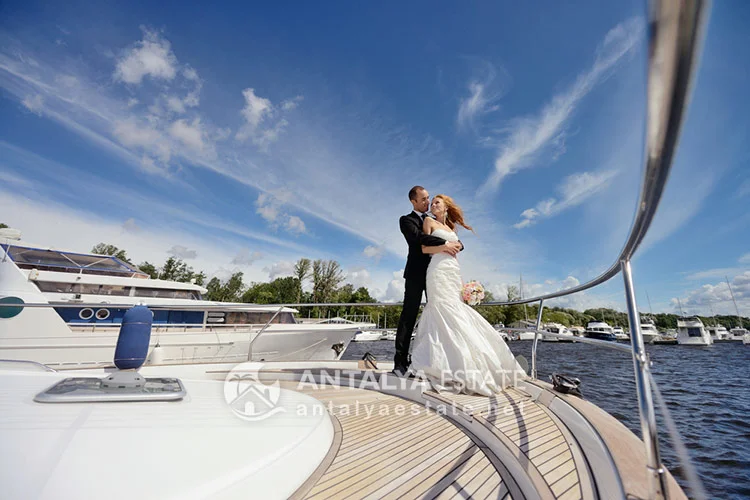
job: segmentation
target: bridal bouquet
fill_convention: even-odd
[[[462,292],[462,300],[472,307],[481,303],[485,296],[484,289],[480,282],[475,281],[471,281],[463,285]]]

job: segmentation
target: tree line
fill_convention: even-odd
[[[128,258],[126,251],[110,244],[100,243],[92,248],[92,253],[113,256],[138,268],[153,279],[195,283],[206,288],[205,300],[265,304],[360,303],[373,303],[377,301],[366,287],[356,288],[347,281],[338,261],[301,258],[295,263],[292,276],[280,277],[270,281],[245,283],[243,272],[236,272],[224,281],[215,276],[206,282],[207,276],[203,271],[198,272],[181,259],[170,256],[161,266],[145,261],[137,265]],[[572,309],[557,307],[544,307],[542,322],[554,322],[569,326],[584,326],[591,321],[606,321],[609,325],[628,328],[628,317],[626,313],[607,308],[590,308],[582,312]],[[396,328],[402,306],[377,307],[373,306],[339,306],[319,307],[303,305],[297,308],[302,316],[327,317],[331,316],[368,315],[382,327]],[[521,320],[535,321],[538,313],[538,304],[528,305],[513,304],[505,306],[484,305],[475,309],[491,324],[509,325]],[[648,314],[658,329],[676,328],[678,315],[666,313]],[[718,323],[729,329],[740,325],[738,316],[700,316],[706,326]],[[505,289],[509,301],[519,300],[521,296],[518,287],[509,284]],[[486,290],[483,303],[496,301],[493,294]],[[750,325],[749,318],[742,318],[745,326]]]

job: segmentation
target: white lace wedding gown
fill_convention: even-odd
[[[420,376],[426,376],[435,389],[490,396],[526,375],[497,331],[476,311],[461,300],[462,282],[458,260],[446,253],[432,255],[426,277],[427,303],[418,324],[411,355],[412,362],[410,370]],[[457,233],[444,229],[437,229],[431,234],[449,241],[458,241]]]

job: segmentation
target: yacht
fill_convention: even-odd
[[[580,337],[584,336],[585,328],[586,327],[580,326],[574,326],[569,328],[573,331],[574,335]]]
[[[719,324],[714,325],[705,327],[712,339],[713,343],[722,342],[728,342],[732,340],[730,334],[725,327]]]
[[[0,400],[5,418],[0,426],[0,456],[7,457],[0,470],[3,498],[297,498],[431,498],[442,497],[512,499],[688,499],[661,459],[655,403],[669,422],[669,408],[652,388],[651,362],[636,341],[631,350],[615,343],[578,339],[622,355],[621,366],[632,366],[642,439],[611,415],[581,396],[580,380],[553,373],[552,384],[536,376],[543,360],[532,351],[530,368],[514,375],[501,393],[490,397],[438,391],[424,380],[395,377],[386,362],[321,360],[165,365],[146,365],[159,324],[152,325],[164,303],[147,307],[139,305],[124,307],[115,346],[109,345],[110,365],[61,372],[34,361],[0,361]],[[648,110],[645,169],[634,221],[622,250],[603,274],[574,288],[523,300],[539,303],[540,317],[545,301],[591,289],[623,273],[627,297],[636,297],[630,263],[647,234],[668,179],[689,91],[707,8],[702,1],[661,0],[648,9]],[[46,320],[60,316],[58,302],[40,301],[46,297],[17,283],[34,281],[14,267],[20,277],[10,284],[19,295],[0,297],[0,325],[15,324],[23,328],[0,327],[1,338],[11,331],[20,339],[32,328],[36,337],[47,334]],[[692,498],[707,498],[687,453],[678,453]],[[610,326],[592,321],[587,331],[612,335]],[[637,317],[636,300],[627,301],[630,316]],[[46,318],[34,324],[31,315]]]
[[[626,342],[630,340],[630,336],[629,335],[625,333],[624,329],[622,327],[616,326],[617,327],[613,327],[612,332],[614,334],[617,341]]]
[[[347,322],[308,324],[296,323],[296,309],[285,307],[214,302],[202,299],[206,289],[196,284],[152,279],[135,267],[114,257],[94,254],[85,254],[35,246],[19,242],[0,244],[0,296],[23,303],[43,303],[55,306],[32,314],[29,308],[0,323],[0,359],[32,360],[57,368],[73,368],[82,366],[111,364],[111,353],[117,339],[117,330],[125,312],[136,304],[146,304],[152,309],[154,326],[149,362],[155,364],[234,362],[253,360],[334,360],[340,357],[356,332],[376,325]]]
[[[353,340],[355,342],[362,342],[379,341],[383,337],[383,333],[379,331],[374,331],[362,330],[355,333]]]
[[[660,337],[660,335],[652,319],[648,318],[643,318],[641,321],[641,332],[643,339],[644,344],[649,344],[654,343],[655,340]]]
[[[381,335],[380,340],[393,341],[397,340],[396,339],[397,332],[394,330],[386,330],[382,332],[381,331]]]
[[[613,328],[603,321],[593,321],[588,323],[585,331],[584,336],[598,340],[615,341],[616,337],[613,332]]]
[[[678,318],[677,325],[677,340],[679,345],[708,346],[713,343],[712,338],[706,330],[701,320],[697,317],[684,317]]]
[[[728,341],[743,341],[744,336],[749,333],[748,330],[741,326],[739,327],[734,327],[729,330],[728,337]]]
[[[549,323],[544,325],[544,330],[548,332],[563,336],[565,337],[542,335],[542,341],[549,342],[574,342],[574,335],[568,328],[561,324],[555,323]]]

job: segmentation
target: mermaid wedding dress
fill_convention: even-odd
[[[432,256],[426,276],[427,303],[418,324],[411,355],[412,362],[410,370],[418,376],[426,378],[436,390],[444,390],[489,396],[525,377],[525,373],[497,331],[476,311],[461,300],[462,282],[458,260],[449,254],[439,253]],[[449,241],[458,241],[457,233],[444,229],[437,229],[431,234]]]

